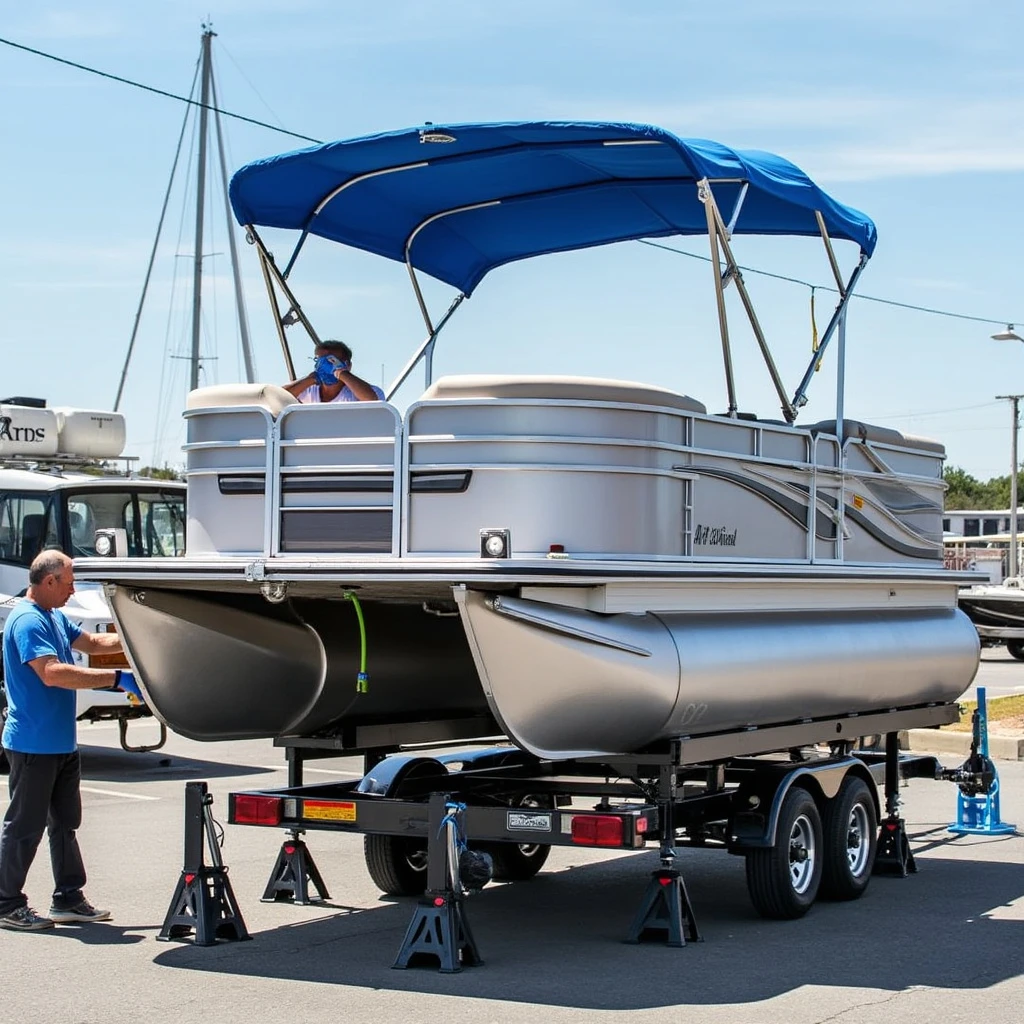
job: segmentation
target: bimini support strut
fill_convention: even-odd
[[[801,381],[793,396],[790,403],[794,410],[802,408],[807,402],[806,392],[816,368],[845,314],[855,286],[868,261],[868,256],[861,251],[860,258],[847,283],[844,291],[841,290],[840,299],[825,330],[822,334],[818,349],[814,352]]]
[[[305,314],[284,277],[278,269],[273,256],[266,247],[252,224],[246,226],[247,240],[256,245],[259,254],[261,267],[271,304],[275,312],[275,321],[289,376],[295,379],[295,370],[289,347],[283,330],[296,322],[301,322],[314,344],[319,346],[320,340],[315,330]],[[277,294],[278,287],[289,302],[289,309],[282,315]]]

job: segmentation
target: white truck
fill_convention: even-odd
[[[125,441],[124,419],[120,414],[88,410],[47,408],[41,399],[0,399],[0,633],[15,603],[28,587],[28,567],[35,556],[45,547],[57,547],[74,557],[96,554],[96,531],[104,531],[129,556],[173,556],[184,554],[186,486],[180,482],[139,477],[128,470],[129,461],[122,457]],[[127,742],[128,721],[152,715],[148,708],[132,705],[122,691],[77,690],[77,713],[79,721],[114,720],[119,723],[121,746],[130,751],[158,749],[167,737],[162,723],[157,743],[134,747]],[[81,582],[63,612],[85,631],[102,632],[115,628],[100,584]],[[129,667],[123,655],[85,655],[75,652],[76,663],[94,667]],[[0,669],[0,717],[6,712],[6,701]],[[0,768],[5,760],[0,749]]]

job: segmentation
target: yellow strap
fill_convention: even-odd
[[[810,300],[810,309],[812,333],[812,352],[816,353],[819,349],[819,338],[815,315],[815,290],[812,286]],[[815,366],[815,372],[820,371],[822,363],[819,359]]]

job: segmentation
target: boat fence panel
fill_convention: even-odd
[[[185,445],[188,515],[186,547],[190,555],[214,553],[236,555],[263,554],[267,544],[267,509],[265,494],[269,458],[272,453],[268,444],[275,423],[269,410],[258,406],[241,407],[192,408],[186,411],[187,440]]]
[[[351,402],[287,407],[278,422],[276,470],[274,476],[272,554],[336,554],[389,556],[397,553],[401,503],[402,421],[396,409],[384,403]]]
[[[544,557],[558,545],[573,556],[600,558],[679,557],[690,553],[689,509],[693,474],[684,463],[693,430],[693,415],[678,410],[541,398],[433,401],[415,406],[408,413],[408,461],[410,485],[405,552],[412,555],[479,555],[480,529],[510,529],[513,557]],[[432,475],[438,485],[426,489],[419,482]]]

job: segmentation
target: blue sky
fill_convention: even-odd
[[[211,16],[220,106],[325,141],[420,124],[515,119],[603,119],[653,122],[678,134],[778,152],[802,167],[837,199],[867,212],[878,225],[879,245],[859,285],[863,294],[985,318],[1023,323],[1024,64],[1019,50],[1024,14],[1010,3],[864,2],[842,10],[818,3],[628,3],[617,0],[365,4],[324,0],[227,0],[207,9],[180,2],[40,3],[0,16],[0,37],[179,94],[188,92],[199,51],[201,21]],[[2,230],[0,234],[0,394],[43,395],[54,405],[112,406],[185,108],[180,104],[0,45]],[[709,265],[633,243],[502,267],[485,280],[439,340],[435,372],[576,372],[658,383],[691,394],[721,412],[726,402]],[[942,439],[952,462],[983,478],[1009,471],[1010,413],[995,395],[1024,391],[1024,345],[989,340],[997,326],[855,301],[848,324],[847,415]],[[193,218],[191,184],[181,175],[175,188],[122,407],[128,419],[129,454],[178,464],[187,369],[188,336]],[[346,338],[356,351],[356,370],[373,381],[392,379],[424,331],[402,266],[315,242],[294,274],[295,288],[322,335]],[[221,193],[214,188],[208,215],[204,382],[240,380]],[[748,274],[747,280],[790,392],[810,356],[809,290]],[[738,239],[735,250],[742,263],[827,286],[831,278],[820,246],[811,240]],[[259,378],[280,383],[285,373],[254,254],[239,242]],[[777,417],[778,406],[752,339],[733,309],[734,347],[741,409]],[[303,145],[266,129],[227,120],[228,167]],[[834,415],[834,361],[828,360],[812,385],[805,422]],[[427,300],[440,313],[451,290],[429,282]],[[419,371],[397,403],[415,400],[423,381]],[[817,294],[818,324],[828,317],[830,296]],[[703,239],[687,239],[678,248],[704,254]],[[850,246],[838,247],[845,267],[855,258]]]

